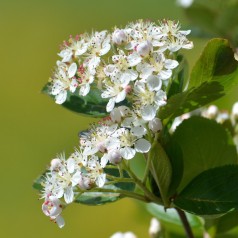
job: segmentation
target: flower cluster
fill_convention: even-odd
[[[138,114],[142,117],[149,112],[154,115],[156,110],[166,103],[166,87],[170,83],[172,75],[172,70],[176,68],[179,64],[176,60],[175,53],[182,48],[186,49],[190,49],[194,46],[186,37],[191,31],[181,31],[179,23],[168,20],[164,20],[158,24],[153,22],[140,20],[134,23],[130,23],[123,29],[115,28],[112,33],[107,31],[95,32],[91,34],[82,34],[74,38],[72,37],[62,45],[62,49],[59,54],[61,60],[57,62],[57,66],[51,79],[51,94],[55,96],[56,103],[61,104],[65,102],[68,92],[74,93],[77,89],[80,96],[85,96],[95,87],[100,89],[102,98],[108,99],[108,103],[106,108],[108,112],[112,111],[116,104],[126,100],[130,102],[137,111]]]
[[[57,62],[57,66],[51,79],[51,94],[55,96],[56,103],[61,104],[65,102],[69,93],[77,93],[82,97],[92,93],[95,87],[101,91],[101,97],[108,100],[106,108],[109,116],[93,125],[86,131],[80,132],[80,149],[75,151],[67,160],[63,155],[51,160],[51,165],[45,176],[43,184],[44,189],[42,197],[45,201],[42,206],[43,212],[57,223],[61,228],[65,223],[60,215],[65,204],[73,202],[77,194],[86,190],[103,187],[107,182],[107,177],[104,169],[108,164],[117,165],[123,160],[129,160],[135,157],[137,153],[147,154],[151,148],[152,139],[162,128],[162,122],[157,116],[160,107],[166,104],[168,87],[172,84],[173,70],[180,64],[176,59],[176,52],[182,48],[189,49],[194,46],[186,37],[191,31],[181,31],[179,23],[167,20],[157,23],[141,20],[135,23],[131,23],[123,29],[115,28],[112,33],[107,31],[95,32],[91,34],[83,34],[64,42],[60,54],[61,60]],[[132,107],[122,106],[114,107],[119,103]]]

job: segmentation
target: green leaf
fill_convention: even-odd
[[[171,139],[171,143],[174,144],[182,150],[184,170],[183,168],[183,177],[179,189],[180,191],[187,184],[196,176],[202,172],[208,169],[229,164],[237,164],[237,155],[236,148],[233,144],[228,144],[232,142],[231,141],[227,132],[222,126],[214,121],[204,118],[195,116],[183,121],[177,128]]]
[[[166,153],[160,143],[156,143],[155,145],[154,143],[148,155],[151,160],[150,169],[150,171],[155,181],[158,188],[165,207],[169,206],[170,201],[169,200],[168,196],[169,188],[171,182],[172,172],[170,161]]]
[[[224,93],[227,93],[238,80],[238,62],[234,58],[234,53],[227,40],[223,39],[211,39],[208,43],[204,49],[202,54],[192,70],[189,84],[189,88],[198,87],[204,82],[217,81],[224,87]]]
[[[180,219],[175,209],[171,208],[165,211],[164,207],[156,204],[151,203],[146,205],[149,212],[161,222],[162,226],[166,228],[166,230],[173,232],[177,234],[184,234],[184,229]],[[196,236],[197,237],[201,236],[203,231],[203,223],[202,219],[194,215],[187,213],[186,213],[189,223],[193,231]]]
[[[188,63],[186,59],[185,59],[183,55],[178,55],[176,59],[179,62],[179,66],[178,67],[174,69],[172,81],[172,83],[169,89],[168,95],[167,97],[169,98],[175,94],[180,93],[182,92],[186,85],[188,77]]]
[[[80,203],[82,204],[95,206],[96,205],[103,205],[107,203],[114,202],[123,197],[118,193],[116,191],[116,187],[112,185],[109,186],[105,186],[103,187],[107,189],[111,189],[115,190],[115,192],[91,192],[93,191],[85,192],[83,193],[78,195],[75,200],[76,203]]]
[[[205,216],[210,215],[223,214],[228,212],[234,209],[238,209],[238,165],[228,165],[204,171],[191,181],[179,195],[175,198],[174,203],[179,208],[197,215],[201,215]]]
[[[134,191],[135,189],[135,183],[129,182],[117,182],[117,183],[106,185],[102,188],[103,192],[96,192],[92,191],[84,192],[76,197],[75,202],[87,205],[102,205],[107,203],[114,202],[120,199],[125,197],[125,195],[120,193],[121,190],[126,191]],[[120,178],[120,174],[117,168],[105,168],[104,170],[107,175],[109,175]],[[128,172],[124,171],[123,172],[123,177],[125,178],[129,178]],[[111,190],[109,192],[105,191],[107,190]]]
[[[99,89],[95,88],[96,89],[91,90],[87,96],[80,96],[77,89],[75,93],[72,93],[68,92],[67,100],[61,105],[71,111],[79,113],[85,115],[96,117],[104,117],[109,114],[106,111],[107,100],[101,98],[101,93]],[[52,98],[54,98],[50,93],[50,86],[48,83],[42,90],[42,92],[48,95]]]
[[[174,118],[183,114],[189,112],[206,105],[220,98],[225,95],[224,91],[224,87],[218,82],[217,81],[213,81],[211,82],[205,82],[198,87],[196,88],[192,88],[186,91],[177,94],[168,99],[167,104],[160,109],[158,114],[159,115],[157,116],[163,120],[165,119],[170,120],[174,119]]]
[[[43,188],[42,183],[44,182],[44,178],[47,171],[45,172],[36,179],[34,180],[33,185],[32,185],[34,189],[41,191]]]
[[[170,97],[166,105],[160,109],[158,116],[162,119],[170,120],[185,113],[189,112],[212,102],[218,99],[227,94],[232,87],[238,83],[238,62],[234,58],[234,52],[230,47],[227,40],[221,39],[211,39],[208,43],[199,59],[192,70],[189,85],[187,90],[181,93],[176,94]]]
[[[178,188],[183,176],[183,155],[182,150],[178,144],[174,141],[172,144],[171,142],[167,144],[165,149],[170,160],[172,169],[172,175],[171,182],[169,188],[169,193],[167,193],[171,196],[175,194]]]

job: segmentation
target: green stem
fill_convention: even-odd
[[[133,172],[130,168],[129,165],[128,167],[124,160],[122,162],[123,164],[126,169],[126,170],[131,177],[138,186],[144,193],[145,195],[150,201],[160,205],[162,204],[162,200],[157,197],[147,189],[147,188],[143,183]]]
[[[146,180],[147,180],[151,164],[152,156],[151,157],[150,153],[148,154],[144,154],[144,155],[146,159],[146,166],[144,174],[143,181],[142,179],[143,184],[146,184]],[[155,147],[156,145],[156,143],[158,139],[159,134],[157,133],[156,133],[152,144],[151,149]],[[149,141],[152,142],[152,140]]]
[[[107,176],[106,174],[107,179],[112,180],[115,182],[126,182],[124,183],[128,182],[126,183],[132,183],[135,181],[133,179],[129,178],[121,178],[113,176],[107,174]]]

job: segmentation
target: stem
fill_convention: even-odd
[[[185,212],[179,209],[180,208],[175,208],[175,209],[177,212],[180,218],[180,219],[182,222],[185,232],[187,236],[187,238],[194,238],[194,236],[192,232],[192,230],[188,221],[185,213],[183,213]]]
[[[107,179],[113,180],[113,182],[123,182],[134,183],[134,180],[130,178],[120,178],[113,176],[107,174],[107,176],[106,174]]]
[[[122,162],[128,173],[141,190],[143,191],[145,195],[150,201],[160,205],[162,204],[162,200],[160,199],[148,190],[147,188],[142,182],[133,172],[127,165],[124,160]]]

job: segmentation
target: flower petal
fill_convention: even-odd
[[[142,139],[137,140],[135,143],[135,150],[138,152],[142,153],[146,153],[150,150],[151,146],[150,142],[142,138]]]

